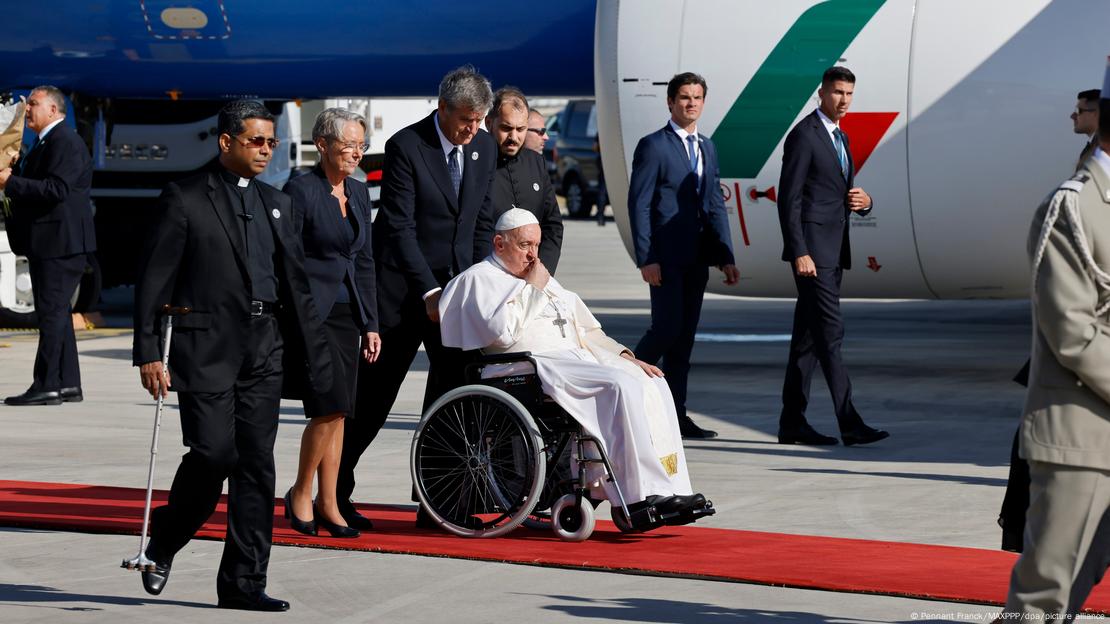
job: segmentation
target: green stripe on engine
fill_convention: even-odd
[[[722,178],[755,178],[812,94],[825,70],[836,63],[852,41],[885,2],[885,0],[828,0],[812,7],[802,14],[775,47],[740,94],[712,136],[718,150]]]

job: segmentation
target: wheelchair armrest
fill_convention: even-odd
[[[468,363],[465,367],[464,375],[469,382],[473,383],[481,379],[481,371],[484,367],[497,364],[504,364],[525,361],[535,364],[530,351],[515,352],[496,354],[477,354],[472,362]]]
[[[474,363],[480,365],[487,365],[505,363],[510,363],[519,361],[530,360],[532,355],[530,351],[525,351],[521,352],[512,352],[497,354],[479,354],[476,358]]]

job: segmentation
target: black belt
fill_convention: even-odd
[[[261,316],[265,314],[272,314],[277,311],[279,307],[277,303],[257,301],[250,301],[250,316],[254,317]]]

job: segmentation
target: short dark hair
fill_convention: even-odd
[[[1098,106],[1099,111],[1098,134],[1100,141],[1110,142],[1110,99],[1100,99]]]
[[[845,67],[839,66],[834,66],[825,70],[822,77],[822,87],[837,81],[843,81],[851,84],[855,84],[856,80],[855,74]]]
[[[219,134],[227,134],[234,137],[245,130],[244,122],[249,119],[260,119],[266,121],[275,122],[275,117],[263,104],[255,100],[242,99],[229,102],[219,111],[218,117],[217,128]]]
[[[707,95],[707,84],[705,80],[701,75],[691,72],[685,72],[674,75],[667,85],[667,99],[671,101],[675,99],[680,88],[686,85],[700,85],[703,90],[703,97]]]
[[[1100,98],[1101,89],[1090,89],[1079,92],[1077,95],[1077,99],[1086,101],[1091,102],[1097,102]]]
[[[492,119],[500,119],[501,109],[504,104],[509,103],[517,110],[522,110],[526,113],[530,112],[530,108],[526,97],[520,89],[514,86],[507,85],[498,89],[493,95],[493,103],[488,115]]]

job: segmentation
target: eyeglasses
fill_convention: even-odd
[[[270,149],[276,149],[280,143],[279,139],[272,137],[267,137],[259,135],[245,139],[238,137],[233,137],[245,147],[250,146],[259,149],[266,145],[268,145]]]
[[[346,153],[356,152],[361,154],[366,152],[368,145],[361,143],[341,143],[337,142],[336,144],[339,148],[339,152],[348,152]]]
[[[1099,109],[1091,108],[1084,108],[1076,107],[1072,113],[1078,116],[1085,112],[1095,112]]]
[[[543,136],[547,134],[547,128],[545,127],[533,128],[529,127],[527,131],[535,133],[538,135]]]

